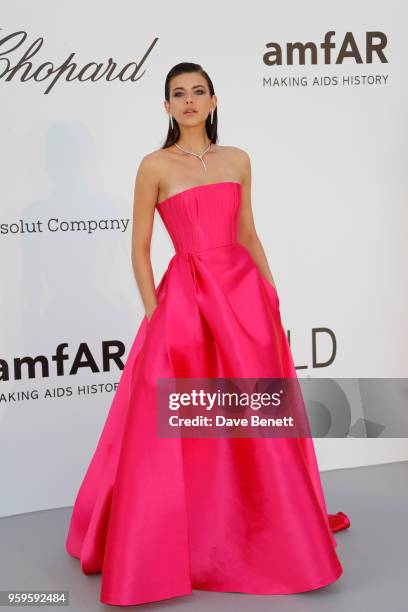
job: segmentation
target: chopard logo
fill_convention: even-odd
[[[19,80],[23,83],[32,80],[38,82],[49,81],[43,94],[48,94],[60,78],[68,82],[77,80],[81,82],[90,81],[94,82],[103,79],[109,82],[116,80],[125,81],[137,81],[143,76],[146,70],[139,74],[141,68],[159,38],[155,37],[138,64],[134,60],[121,67],[110,57],[104,62],[91,61],[80,66],[74,61],[75,53],[71,52],[65,60],[58,64],[51,61],[44,61],[34,64],[33,60],[43,45],[43,38],[39,37],[26,47],[22,48],[27,38],[27,32],[21,30],[0,38],[0,79],[6,82],[13,80]]]
[[[374,31],[366,32],[365,43],[359,47],[352,32],[346,32],[338,51],[336,50],[337,44],[331,40],[335,35],[336,31],[327,31],[324,37],[324,41],[319,43],[311,42],[289,42],[282,45],[276,42],[265,43],[268,50],[263,56],[264,64],[268,66],[294,65],[295,64],[304,65],[308,63],[312,65],[321,64],[327,65],[342,64],[346,58],[350,58],[357,64],[372,64],[374,58],[378,58],[381,63],[389,63],[383,51],[387,44],[387,37],[385,33],[380,31]]]

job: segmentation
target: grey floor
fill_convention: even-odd
[[[69,591],[70,610],[100,610],[139,609],[176,610],[200,612],[210,609],[215,611],[240,610],[279,612],[335,612],[339,611],[408,612],[407,582],[408,575],[408,461],[389,464],[325,472],[321,475],[329,512],[345,511],[350,517],[352,525],[350,529],[334,534],[338,543],[337,551],[345,571],[339,580],[324,588],[300,594],[280,596],[252,595],[233,593],[216,593],[194,590],[192,595],[136,606],[123,607],[106,605],[99,602],[100,575],[86,576],[82,574],[78,560],[70,557],[65,551],[64,545],[71,507],[0,518],[0,590],[19,589],[60,589]]]

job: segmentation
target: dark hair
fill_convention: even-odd
[[[170,82],[173,77],[188,72],[198,72],[206,79],[211,97],[215,93],[212,81],[206,71],[199,64],[188,62],[181,62],[173,67],[167,74],[165,84],[165,98],[169,103],[170,95]],[[173,130],[171,127],[170,119],[166,140],[161,148],[164,149],[174,144],[179,139],[180,133],[180,128],[175,118],[173,116]],[[217,130],[217,108],[215,108],[213,114],[213,123],[210,122],[210,114],[207,118],[205,123],[207,135],[212,143],[216,143],[218,139]]]

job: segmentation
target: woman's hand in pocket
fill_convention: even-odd
[[[146,317],[147,319],[149,323],[158,305],[157,303],[156,305],[151,308],[148,309],[145,314],[146,314]]]

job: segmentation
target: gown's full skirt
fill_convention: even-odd
[[[75,501],[66,542],[67,553],[79,559],[84,574],[102,573],[100,602],[115,605],[139,604],[192,593],[192,589],[268,594],[290,594],[315,589],[335,581],[342,573],[333,532],[349,525],[346,514],[328,515],[311,438],[164,438],[157,436],[156,391],[158,378],[252,377],[296,377],[291,351],[281,320],[277,291],[260,273],[248,250],[237,241],[237,224],[242,185],[229,181],[192,187],[156,205],[176,249],[156,289],[158,305],[149,321],[145,316],[134,339],[103,429]]]

